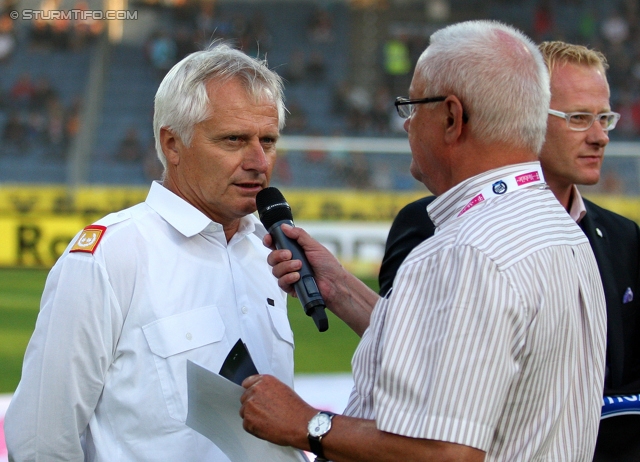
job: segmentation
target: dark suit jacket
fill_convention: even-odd
[[[398,214],[393,222],[386,242],[384,255],[379,274],[379,294],[384,297],[391,288],[398,269],[411,250],[426,239],[434,234],[435,226],[427,214],[426,208],[437,196],[429,196],[417,200],[405,206]]]
[[[585,199],[586,214],[580,224],[591,245],[599,267],[606,299],[608,332],[607,337],[607,367],[604,395],[640,394],[640,230],[637,224],[630,220],[600,207]],[[392,286],[395,275],[401,263],[413,248],[434,233],[434,226],[427,214],[425,207],[436,198],[430,196],[418,200],[404,207],[393,222],[387,239],[385,252],[379,276],[380,295],[384,296]],[[605,419],[601,421],[596,450],[595,461],[640,461],[640,415],[631,415]],[[633,295],[634,300],[624,303],[627,288]]]
[[[604,288],[607,310],[607,372],[605,380],[605,395],[640,393],[640,230],[636,223],[584,199],[587,213],[579,224],[588,238],[597,261]],[[629,288],[633,294],[633,301],[624,303],[625,293]]]
[[[635,222],[600,207],[585,199],[586,214],[579,224],[588,238],[597,261],[604,289],[607,309],[607,363],[604,395],[636,394],[640,393],[640,230]],[[640,461],[640,415],[625,415],[601,420],[594,461],[602,462],[611,461],[621,462],[632,461]],[[626,303],[625,294],[630,289],[633,294],[633,300]]]

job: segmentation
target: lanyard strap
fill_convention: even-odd
[[[539,166],[532,170],[530,169],[524,170],[508,176],[490,184],[485,185],[482,189],[479,194],[472,198],[466,206],[461,210],[457,216],[459,217],[476,205],[494,196],[500,196],[520,189],[529,187],[544,183],[544,179],[541,167]]]

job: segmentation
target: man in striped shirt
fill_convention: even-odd
[[[363,337],[352,361],[355,386],[343,416],[323,416],[274,378],[260,375],[246,379],[241,411],[247,431],[273,442],[309,450],[328,460],[407,461],[415,460],[514,461],[589,461],[593,455],[601,403],[606,332],[603,290],[595,260],[586,237],[546,187],[537,156],[544,142],[550,95],[548,74],[538,49],[528,38],[508,26],[488,21],[475,21],[452,25],[435,33],[416,67],[408,98],[396,99],[399,114],[404,117],[413,156],[411,172],[439,197],[427,209],[436,227],[435,236],[419,245],[402,263],[391,292],[381,299],[348,272],[320,245],[299,228],[286,228],[285,233],[303,246],[328,307]],[[282,288],[291,293],[301,264],[281,249],[268,257]]]
[[[589,240],[599,268],[605,295],[607,314],[607,350],[604,387],[604,402],[594,458],[596,462],[640,461],[640,422],[638,396],[640,389],[640,337],[637,332],[640,321],[640,243],[640,230],[637,224],[582,197],[576,185],[593,185],[599,181],[605,149],[609,141],[609,132],[615,128],[620,115],[611,111],[609,86],[606,78],[607,60],[601,52],[581,46],[558,41],[542,42],[539,47],[550,73],[551,97],[546,139],[539,156],[546,182],[561,204],[578,224]],[[400,211],[391,227],[379,276],[380,294],[384,296],[390,289],[400,265],[415,246],[434,235],[434,225],[427,214],[427,206],[436,196],[427,196],[409,204]]]

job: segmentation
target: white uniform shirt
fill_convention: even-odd
[[[443,194],[427,208],[437,228],[435,235],[415,248],[401,265],[389,298],[379,300],[353,360],[355,386],[344,414],[375,420],[379,429],[396,434],[463,444],[488,452],[486,461],[591,461],[599,422],[604,370],[606,331],[604,295],[596,263],[587,239],[548,189],[521,189],[468,206],[485,185],[498,184],[501,178],[539,166],[537,162],[516,165],[491,171],[470,179]]]
[[[239,337],[245,342],[259,372],[273,374],[292,387],[293,383],[293,335],[287,319],[286,296],[279,288],[266,261],[269,250],[260,241],[267,231],[253,215],[243,218],[239,230],[227,244],[222,226],[209,220],[205,215],[157,183],[153,184],[145,203],[106,217],[97,223],[108,227],[94,253],[65,253],[54,266],[47,280],[36,328],[26,352],[22,378],[6,416],[5,427],[9,453],[17,461],[33,460],[96,461],[228,461],[213,443],[184,424],[187,413],[186,360],[192,360],[216,372]],[[81,444],[87,446],[85,457]]]

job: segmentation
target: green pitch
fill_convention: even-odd
[[[14,391],[19,381],[23,357],[28,342],[35,326],[41,295],[46,277],[48,271],[29,269],[0,269],[0,393],[9,393]]]
[[[0,268],[0,393],[12,393],[18,384],[25,349],[34,328],[39,308],[40,299],[48,271],[33,269],[12,269]],[[295,373],[311,373],[350,372],[350,360],[359,340],[358,336],[328,311],[329,323],[329,330],[322,333],[318,332],[312,319],[305,315],[298,300],[289,298],[289,317],[295,337]],[[373,280],[364,280],[368,285],[377,291],[377,281]]]

